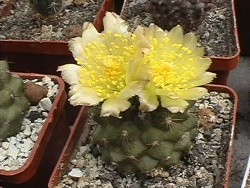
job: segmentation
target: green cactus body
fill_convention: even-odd
[[[63,4],[62,0],[29,0],[31,5],[35,11],[45,17],[54,15],[60,12],[63,6]]]
[[[94,119],[98,124],[97,128],[93,131],[92,136],[94,142],[100,146],[103,159],[109,162],[114,162],[118,164],[119,168],[128,173],[146,172],[158,167],[167,168],[180,162],[180,158],[183,153],[188,151],[196,134],[198,126],[198,120],[191,114],[186,111],[183,113],[177,113],[173,114],[166,109],[159,106],[154,112],[142,113],[135,110],[139,107],[133,104],[127,111],[122,113],[122,119],[111,117],[100,117],[100,107],[92,107],[90,113],[94,114]]]
[[[178,24],[182,26],[186,32],[195,31],[197,30],[197,26],[199,25],[202,20],[201,18],[205,15],[206,11],[207,11],[213,7],[214,5],[212,0],[150,0],[148,5],[147,6],[147,10],[152,16],[154,23],[156,24],[163,29],[169,30]]]
[[[29,103],[23,93],[23,80],[17,75],[9,72],[8,62],[4,61],[0,61],[0,116],[0,139],[3,139],[10,136],[17,134],[21,129],[23,118],[25,111],[29,109]]]

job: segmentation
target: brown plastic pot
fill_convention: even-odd
[[[68,121],[66,117],[64,108],[67,98],[64,81],[59,77],[51,75],[36,74],[28,73],[16,73],[23,78],[33,79],[37,79],[41,80],[45,76],[49,76],[53,81],[59,85],[59,89],[58,93],[55,97],[51,110],[50,110],[42,128],[30,154],[25,164],[21,167],[19,169],[10,171],[0,170],[0,183],[5,187],[11,187],[10,184],[26,184],[25,188],[30,187],[27,185],[34,184],[35,178],[38,183],[36,185],[45,185],[48,181],[48,177],[52,171],[59,157],[61,152],[70,132],[69,127]],[[32,186],[35,187],[41,187],[39,186]]]
[[[31,40],[22,40],[0,39],[0,59],[6,59],[10,62],[16,62],[10,65],[10,69],[15,71],[22,72],[33,72],[51,74],[55,74],[58,66],[63,64],[76,62],[72,56],[72,54],[69,50],[67,41],[53,41],[43,40],[39,41]],[[113,0],[104,0],[98,13],[94,21],[94,25],[98,31],[103,31],[103,21],[102,21],[106,11],[113,11],[114,7]]]
[[[233,21],[234,27],[234,31],[233,31],[235,36],[237,52],[234,55],[227,57],[210,56],[211,60],[212,58],[212,63],[209,69],[209,71],[216,73],[217,75],[216,79],[214,79],[213,83],[217,84],[221,84],[226,85],[227,83],[227,79],[229,75],[230,70],[232,70],[238,66],[239,60],[240,49],[238,35],[236,21],[236,17],[234,1],[236,0],[230,0],[232,1]],[[120,15],[122,16],[127,7],[130,2],[130,0],[124,0],[124,3],[123,3]]]
[[[49,181],[48,187],[51,188],[55,187],[59,182],[64,172],[67,168],[67,166],[73,153],[75,148],[81,139],[81,143],[85,143],[89,134],[91,130],[91,127],[86,123],[87,119],[87,108],[83,107],[82,107],[75,122],[73,126],[69,137],[64,148],[62,153],[52,174]],[[231,88],[227,86],[221,85],[220,85],[209,84],[205,86],[207,87],[209,91],[215,91],[228,93],[232,98],[234,101],[233,119],[232,124],[231,135],[227,157],[226,168],[226,170],[223,183],[224,188],[228,188],[229,184],[230,174],[230,169],[233,151],[234,135],[235,133],[236,117],[238,101],[238,96],[236,92]]]

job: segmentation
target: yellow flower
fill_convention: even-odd
[[[122,19],[114,13],[107,12],[104,18],[104,30],[102,33],[98,33],[94,26],[90,23],[85,23],[84,25],[82,37],[73,38],[69,43],[69,48],[72,52],[77,64],[69,64],[58,67],[58,71],[61,71],[62,77],[68,84],[70,84],[69,100],[72,105],[85,105],[92,106],[102,102],[101,116],[111,116],[119,117],[120,112],[124,111],[130,107],[128,99],[142,91],[147,82],[147,75],[144,68],[141,64],[143,63],[143,52],[147,51],[147,47],[144,40],[139,40],[139,37],[127,31],[127,27],[128,27]]]
[[[181,26],[176,26],[168,32],[161,29],[153,24],[151,24],[148,28],[142,27],[138,27],[135,32],[138,36],[143,36],[147,39],[150,49],[148,53],[145,53],[144,61],[148,64],[149,70],[148,69],[150,82],[140,94],[140,107],[141,111],[151,111],[157,108],[159,104],[158,99],[159,98],[162,106],[169,109],[172,112],[183,112],[188,105],[187,100],[195,100],[203,96],[208,91],[203,87],[197,87],[212,81],[215,76],[215,73],[206,72],[211,63],[211,58],[203,58],[204,52],[203,48],[197,47],[197,39],[193,33],[183,34],[183,30]]]
[[[203,96],[208,91],[203,87],[198,87],[212,81],[216,74],[205,71],[210,67],[211,59],[203,57],[204,53],[203,48],[197,47],[197,39],[193,33],[183,34],[183,30],[181,26],[177,26],[168,32],[152,24],[148,28],[138,26],[134,33],[127,32],[128,26],[124,20],[114,13],[107,12],[103,20],[104,26],[104,31],[100,34],[92,24],[87,22],[84,25],[82,37],[73,38],[69,43],[69,47],[77,63],[60,66],[57,70],[62,72],[62,78],[70,85],[69,100],[72,105],[85,105],[92,106],[103,102],[101,112],[101,116],[111,116],[119,117],[120,112],[127,110],[131,105],[128,100],[135,95],[139,96],[141,111],[151,111],[155,110],[160,102],[162,107],[168,108],[172,112],[183,112],[188,105],[188,100],[195,100]]]

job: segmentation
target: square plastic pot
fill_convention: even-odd
[[[45,76],[50,77],[53,81],[59,85],[59,90],[57,95],[56,95],[51,108],[39,134],[38,137],[26,162],[23,166],[16,170],[7,171],[3,170],[0,170],[0,184],[5,187],[11,187],[18,184],[24,184],[26,188],[30,187],[41,187],[39,186],[31,186],[34,185],[42,185],[46,187],[50,174],[54,168],[69,134],[70,131],[67,117],[66,117],[64,108],[67,98],[64,81],[59,77],[51,75],[36,74],[28,73],[18,73],[14,72],[19,75],[25,79],[36,79],[41,80]]]
[[[64,148],[55,168],[50,178],[49,182],[48,187],[51,188],[55,187],[59,182],[64,172],[67,168],[67,167],[75,148],[79,142],[80,139],[83,145],[86,141],[88,137],[91,130],[91,127],[87,125],[86,120],[87,122],[87,112],[88,108],[82,107],[79,113],[73,126],[69,137]],[[208,84],[206,87],[207,87],[209,91],[213,91],[222,92],[228,93],[232,98],[234,101],[233,117],[232,124],[230,141],[228,144],[228,149],[226,165],[226,170],[224,178],[222,184],[224,188],[228,188],[229,184],[230,176],[230,168],[232,159],[234,138],[235,133],[236,117],[238,101],[238,96],[235,91],[231,88],[227,86],[221,85]]]

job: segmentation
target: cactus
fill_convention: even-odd
[[[212,81],[216,74],[206,71],[211,63],[211,59],[202,57],[204,53],[203,49],[197,46],[197,39],[193,33],[183,34],[182,26],[177,26],[168,32],[152,24],[148,27],[138,27],[134,33],[126,32],[128,26],[123,19],[114,13],[107,12],[104,18],[104,31],[110,31],[99,34],[91,23],[85,23],[82,38],[78,37],[70,41],[69,46],[78,64],[68,64],[60,66],[57,70],[62,72],[62,78],[70,85],[69,100],[72,105],[78,105],[93,106],[90,111],[95,121],[99,124],[92,134],[93,142],[99,145],[103,159],[109,162],[116,162],[121,169],[129,173],[146,172],[159,167],[166,168],[179,163],[182,153],[190,149],[198,127],[198,120],[190,113],[192,105],[190,101],[194,101],[207,94],[207,89],[201,86]],[[89,36],[95,33],[88,43],[81,39]]]
[[[128,110],[122,113],[122,117],[121,119],[110,116],[111,117],[100,117],[100,107],[92,107],[90,111],[94,119],[99,124],[92,134],[93,142],[101,146],[101,151],[103,159],[108,162],[113,162],[117,163],[119,168],[128,173],[147,172],[154,168],[167,168],[173,165],[178,164],[183,153],[188,151],[192,145],[192,141],[195,137],[198,126],[198,121],[192,114],[187,111],[183,113],[171,113],[165,108],[159,106],[155,111],[143,113],[138,110],[138,102],[134,102]]]
[[[214,4],[213,4],[212,0],[150,0],[150,1],[147,5],[147,10],[151,15],[154,22],[156,24],[162,28],[168,30],[172,28],[178,24],[182,26],[186,32],[194,31],[197,30],[197,27],[201,21],[202,16],[210,9],[212,8]]]
[[[40,14],[44,17],[52,16],[58,13],[62,10],[63,6],[63,4],[62,0],[29,0],[30,2],[31,7],[38,13]]]
[[[21,78],[17,75],[9,72],[9,67],[7,62],[5,61],[0,61],[0,116],[0,139],[3,139],[7,137],[12,136],[18,133],[21,129],[24,113],[25,111],[29,109],[29,103],[23,93],[23,79]]]

